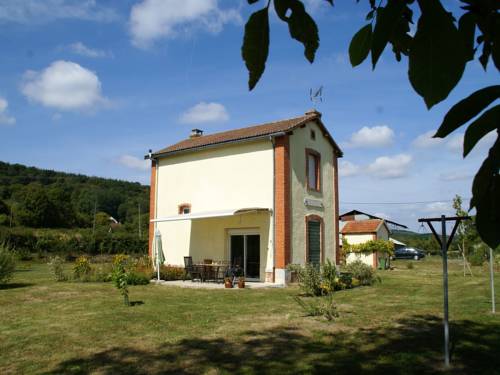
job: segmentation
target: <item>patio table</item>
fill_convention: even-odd
[[[210,264],[198,263],[194,265],[202,270],[202,281],[207,281],[212,280],[217,281],[217,277],[219,273],[219,269],[222,267],[227,267],[226,265],[218,264]],[[210,277],[213,276],[212,278]]]

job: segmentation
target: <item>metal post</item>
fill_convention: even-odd
[[[448,281],[447,258],[447,249],[446,226],[446,220],[445,215],[441,215],[441,225],[442,227],[441,238],[443,265],[443,279],[444,301],[444,345],[445,367],[449,367],[450,360],[449,355],[449,332],[448,309]]]
[[[495,300],[494,278],[494,274],[493,263],[494,260],[493,255],[493,251],[490,247],[489,249],[490,261],[490,281],[491,291],[492,309],[492,313],[495,314],[496,313]]]

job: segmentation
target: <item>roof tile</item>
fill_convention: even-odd
[[[369,220],[350,221],[346,222],[341,231],[342,234],[367,233],[375,233],[379,227],[384,221],[379,219],[367,219]]]

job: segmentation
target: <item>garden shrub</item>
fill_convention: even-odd
[[[317,268],[310,264],[306,264],[303,268],[299,270],[298,276],[299,286],[302,292],[306,295],[313,296],[317,296],[322,294],[321,289],[321,277],[320,272]]]
[[[54,275],[55,280],[59,282],[62,281],[66,281],[67,277],[64,272],[64,261],[61,257],[57,256],[53,256],[55,257],[50,258],[50,260],[48,263],[49,267]]]
[[[483,246],[478,246],[480,247],[477,247],[469,254],[468,259],[469,263],[473,266],[482,266],[488,256],[487,251]]]
[[[355,261],[345,266],[345,271],[351,274],[353,278],[357,279],[360,285],[372,285],[376,280],[375,272],[372,267],[364,263],[360,260]]]
[[[76,261],[73,268],[73,275],[75,280],[86,281],[90,281],[91,271],[92,273],[92,268],[89,260],[88,257],[84,256],[80,256]]]
[[[326,320],[331,321],[339,316],[336,303],[335,302],[332,294],[322,297],[317,297],[311,300],[307,301],[304,300],[299,297],[295,297],[296,302],[302,307],[305,312],[308,316],[323,316]]]
[[[16,262],[15,257],[13,253],[6,244],[2,243],[0,245],[0,284],[7,283],[12,277],[16,267]]]
[[[184,276],[185,272],[183,267],[179,267],[170,265],[161,265],[160,268],[160,279],[162,280],[171,281],[176,280],[180,280],[184,279]],[[152,279],[156,279],[157,277],[157,273],[151,266],[150,271],[150,275]]]
[[[129,307],[130,303],[129,300],[128,279],[128,274],[126,269],[127,257],[118,255],[115,258],[113,262],[113,266],[112,279],[116,288],[117,288],[124,299],[124,304]]]
[[[133,272],[129,272],[128,274],[127,272],[127,284],[130,285],[148,285],[150,282],[150,277],[142,273]]]
[[[342,272],[339,276],[337,281],[336,290],[350,289],[351,288],[356,285],[353,285],[353,279],[352,274],[346,272]]]

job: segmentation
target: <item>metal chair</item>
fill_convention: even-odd
[[[192,281],[194,282],[195,278],[197,278],[201,281],[203,281],[203,277],[202,272],[199,268],[193,265],[193,261],[191,256],[185,256],[184,258],[185,270],[183,281],[185,281],[187,276],[189,275]]]

